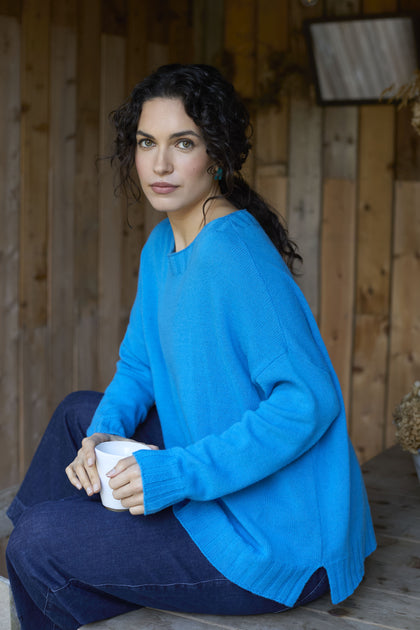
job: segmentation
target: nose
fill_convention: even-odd
[[[161,175],[173,172],[173,166],[172,161],[170,157],[170,153],[168,149],[164,147],[160,147],[156,153],[154,168],[155,173],[161,176]]]

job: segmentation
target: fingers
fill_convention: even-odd
[[[134,468],[130,472],[134,477],[137,476],[141,477],[140,468],[134,456],[133,455],[120,459],[114,468],[107,473],[107,476],[111,479],[116,478],[114,477],[119,476],[127,470],[132,467]],[[113,487],[111,484],[110,482],[110,486]]]
[[[94,464],[96,459],[95,452],[95,447],[97,443],[96,440],[90,437],[82,439],[82,448],[85,464],[90,467]]]
[[[75,487],[79,490],[84,489],[89,496],[90,496],[100,491],[100,481],[95,462],[95,453],[94,449],[97,444],[102,441],[106,441],[107,437],[103,434],[94,434],[93,436],[83,439],[81,448],[80,448],[74,461],[67,467],[65,471],[70,482]]]
[[[79,490],[83,489],[82,488],[82,485],[79,480],[72,467],[72,465],[70,465],[66,467],[65,472],[71,484]]]
[[[131,514],[136,515],[144,514],[144,498],[143,487],[140,469],[133,455],[119,461],[115,468],[107,474],[110,478],[109,485],[113,491],[114,498],[121,501],[123,507],[128,508]]]

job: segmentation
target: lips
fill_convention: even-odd
[[[177,188],[178,186],[171,184],[167,182],[153,182],[155,183],[151,184],[151,188],[155,193],[160,194],[166,194],[174,192]]]

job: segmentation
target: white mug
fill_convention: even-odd
[[[130,456],[136,451],[144,449],[149,449],[149,447],[143,443],[125,440],[112,441],[102,442],[95,447],[96,465],[100,479],[101,487],[100,493],[102,504],[108,509],[116,511],[123,511],[129,509],[122,506],[121,501],[114,498],[112,494],[112,490],[109,485],[110,478],[106,474],[115,467],[119,460]]]

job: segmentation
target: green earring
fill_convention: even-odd
[[[220,181],[222,179],[223,173],[223,169],[220,167],[219,166],[214,176],[214,178],[217,182],[218,179]]]

